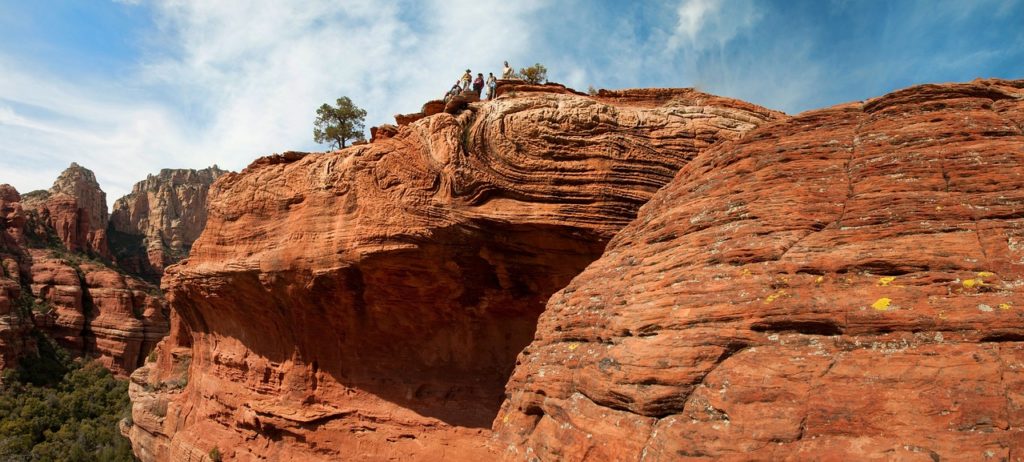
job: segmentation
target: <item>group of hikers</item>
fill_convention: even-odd
[[[485,86],[488,88],[487,99],[493,99],[495,95],[497,80],[493,73],[489,73],[488,77],[485,82],[482,73],[477,73],[475,80],[470,69],[466,69],[465,73],[462,76],[452,87],[445,96],[444,100],[447,102],[448,100],[464,91],[471,91],[475,92],[478,98],[482,98],[482,91]],[[502,79],[511,79],[514,75],[514,71],[506,60],[502,73]]]

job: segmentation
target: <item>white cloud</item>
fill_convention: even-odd
[[[128,191],[133,183],[162,168],[199,168],[215,163],[237,171],[259,156],[291,149],[320,150],[312,141],[312,124],[316,107],[346,94],[368,111],[367,127],[392,122],[392,114],[418,111],[422,103],[441,96],[467,66],[478,72],[499,71],[502,60],[523,58],[529,50],[530,15],[543,5],[536,1],[510,3],[477,0],[413,2],[383,5],[369,0],[340,2],[323,0],[301,2],[255,1],[160,0],[152,3],[158,35],[135,74],[113,81],[94,82],[63,77],[0,58],[0,102],[9,101],[0,110],[0,181],[9,181],[21,190],[44,188],[73,160],[95,171],[111,202]],[[27,174],[46,169],[47,174]]]
[[[737,35],[755,24],[761,19],[761,15],[751,0],[681,0],[676,8],[677,20],[675,29],[667,42],[667,51],[675,51],[684,48],[701,51],[714,47],[722,47]]]

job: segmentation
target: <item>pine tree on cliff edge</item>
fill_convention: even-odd
[[[314,123],[314,141],[322,144],[326,143],[337,149],[346,147],[346,141],[364,140],[364,120],[366,115],[366,111],[354,105],[349,97],[344,96],[337,99],[335,108],[325,103],[317,109],[317,117]]]

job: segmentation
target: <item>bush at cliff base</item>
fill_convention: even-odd
[[[23,361],[18,369],[7,371],[0,386],[0,461],[65,461],[69,462],[108,461],[133,461],[130,444],[119,432],[117,423],[128,415],[129,405],[126,381],[117,380],[109,371],[97,363],[70,359],[66,353],[54,345],[50,339],[39,336],[40,355]]]

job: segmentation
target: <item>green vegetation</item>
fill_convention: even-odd
[[[539,63],[534,64],[536,65],[521,69],[517,77],[532,84],[541,84],[547,82],[547,71],[546,67]]]
[[[222,456],[220,452],[218,447],[215,447],[209,451],[209,458],[214,462],[221,462],[222,460]]]
[[[64,247],[52,227],[44,225],[42,219],[35,210],[26,211],[27,221],[25,237],[29,248],[47,248],[54,249]],[[23,201],[29,197],[30,193],[22,196]],[[42,193],[48,194],[44,190]]]
[[[53,461],[57,462],[134,461],[128,440],[119,433],[118,422],[128,416],[129,404],[126,381],[117,380],[109,371],[97,363],[70,359],[69,355],[46,336],[37,334],[40,356],[23,360],[19,368],[5,372],[0,387],[0,461]]]
[[[325,143],[338,148],[345,148],[347,140],[364,140],[363,130],[366,111],[354,105],[350,98],[344,96],[336,100],[337,107],[333,107],[325,103],[317,111],[317,117],[314,123],[314,141],[318,143]]]

